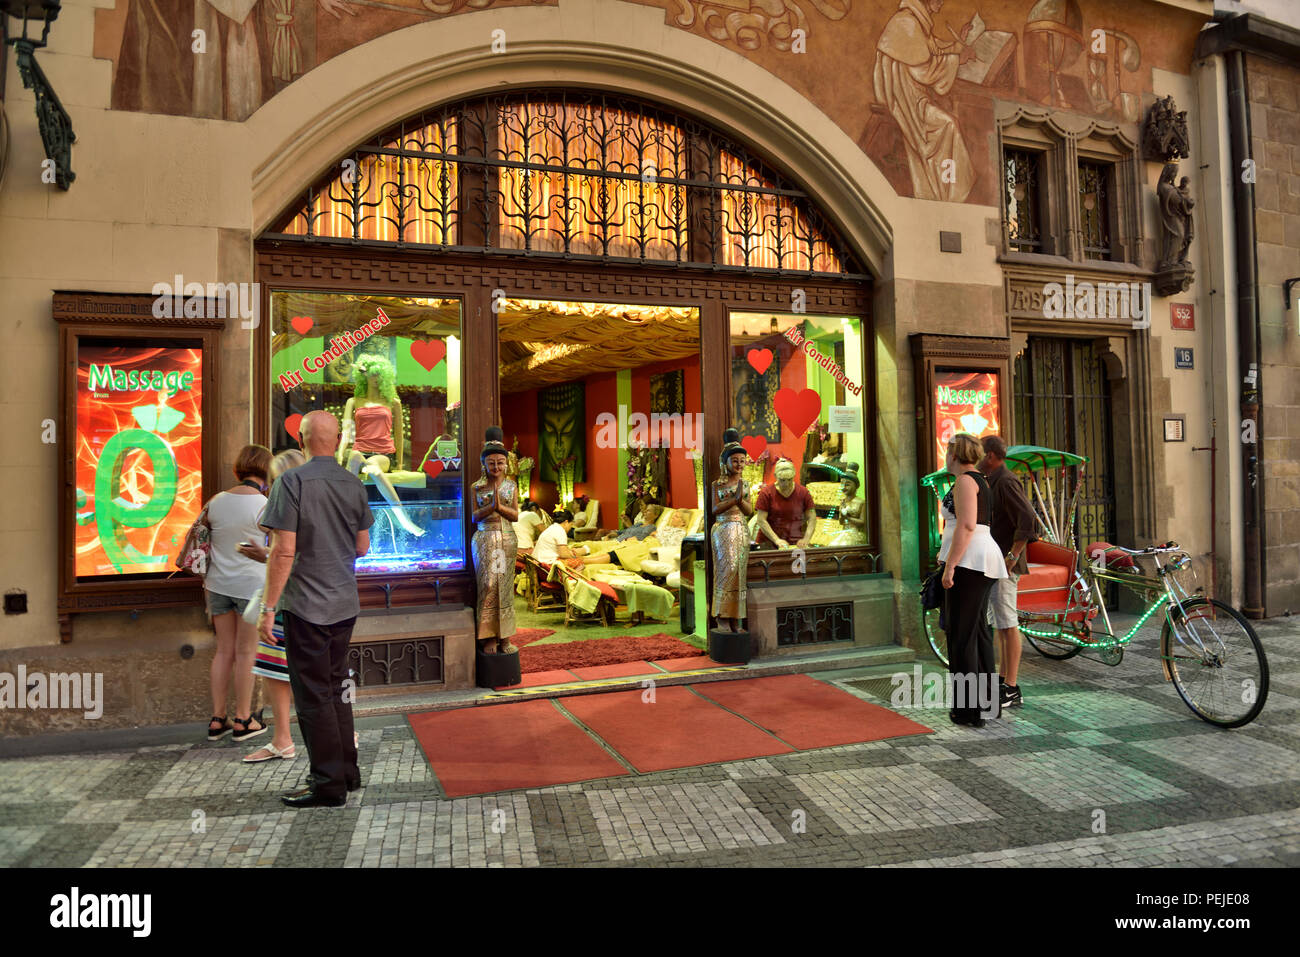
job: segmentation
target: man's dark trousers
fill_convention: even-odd
[[[286,612],[284,617],[288,669],[296,709],[310,761],[309,784],[318,795],[331,798],[345,796],[349,784],[360,784],[355,743],[352,704],[355,689],[343,684],[348,678],[347,654],[355,618],[326,625],[312,623]]]

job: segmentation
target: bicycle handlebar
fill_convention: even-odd
[[[1134,556],[1160,554],[1182,550],[1178,543],[1171,541],[1161,545],[1154,545],[1139,549],[1131,549],[1116,545],[1111,547],[1127,555]]]

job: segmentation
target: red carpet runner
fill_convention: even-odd
[[[454,797],[516,789],[542,787],[628,774],[625,768],[612,758],[595,740],[556,709],[550,699],[489,707],[474,707],[409,716],[410,724],[447,796]]]
[[[862,700],[842,690],[803,674],[794,674],[693,685],[695,691],[725,708],[743,716],[799,750],[829,747],[932,732],[927,728],[887,709]]]
[[[626,768],[610,756],[601,742],[641,773],[704,765],[930,732],[928,728],[803,674],[656,688],[653,703],[639,690],[467,708],[410,716],[411,726],[446,794],[451,797],[554,785],[628,774]],[[562,712],[562,707],[590,729],[599,741]]]
[[[641,690],[566,698],[559,702],[608,744],[638,771],[643,773],[787,753],[793,749],[737,716],[721,709],[682,686],[657,688],[654,703],[644,703]]]

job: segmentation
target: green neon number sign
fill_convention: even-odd
[[[156,434],[138,429],[130,429],[114,435],[105,445],[95,473],[95,516],[100,542],[109,560],[121,572],[124,565],[145,564],[165,564],[167,556],[146,556],[127,541],[124,528],[148,528],[162,521],[170,511],[176,497],[178,473],[177,463],[170,447]],[[149,500],[139,506],[119,498],[122,464],[128,453],[136,448],[149,455],[154,477],[154,491]]]

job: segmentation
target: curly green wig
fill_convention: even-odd
[[[395,384],[395,371],[392,363],[382,356],[371,354],[364,354],[355,359],[352,374],[356,398],[365,398],[368,393],[368,379],[370,375],[378,375],[380,397],[390,404],[398,399]]]

